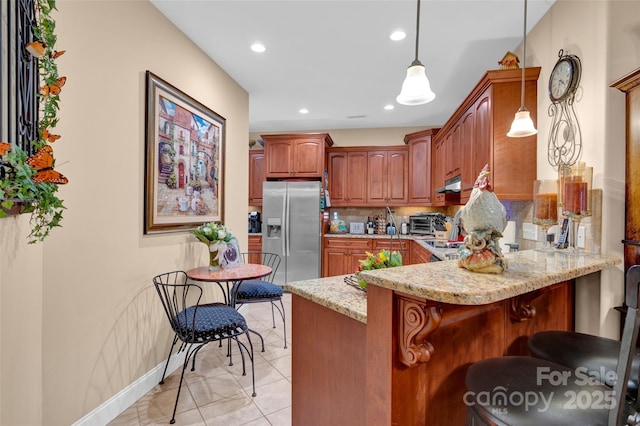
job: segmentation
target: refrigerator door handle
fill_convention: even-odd
[[[284,212],[285,216],[285,233],[283,237],[283,243],[286,245],[286,248],[283,247],[283,251],[287,257],[290,255],[290,247],[291,243],[290,240],[291,236],[290,235],[290,217],[291,215],[290,210],[291,206],[289,189],[287,189],[285,200],[286,204]],[[287,243],[284,243],[285,239]]]
[[[283,221],[283,225],[281,234],[282,248],[281,253],[286,256],[286,249],[287,245],[285,240],[286,240],[288,232],[288,215],[287,211],[288,205],[287,206],[288,196],[288,192],[285,187],[285,194],[282,199],[283,203],[282,207]]]

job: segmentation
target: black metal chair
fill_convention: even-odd
[[[237,310],[223,303],[200,304],[203,290],[198,284],[187,282],[187,274],[183,271],[174,271],[154,276],[153,281],[168,319],[175,334],[160,383],[163,384],[170,358],[176,343],[182,341],[176,354],[186,350],[172,417],[170,423],[175,423],[175,416],[185,370],[193,357],[191,372],[195,370],[195,356],[207,343],[229,339],[233,339],[237,342],[242,360],[242,374],[246,375],[245,357],[243,350],[247,352],[251,365],[253,388],[252,396],[256,396],[254,370],[253,347],[245,319]],[[247,336],[248,346],[237,338],[243,334]]]
[[[606,364],[578,365],[569,367],[537,357],[513,356],[487,359],[475,363],[468,369],[465,380],[468,391],[463,399],[467,407],[467,425],[603,425],[614,426],[622,424],[634,425],[639,423],[638,403],[627,395],[629,381],[638,381],[637,370],[632,367],[640,323],[640,314],[638,308],[638,297],[640,293],[640,266],[636,265],[629,269],[626,275],[626,303],[628,307],[622,338],[618,349],[616,365]],[[614,388],[606,385],[607,380]]]
[[[243,263],[250,263],[253,259],[254,263],[258,258],[260,263],[271,267],[272,271],[270,275],[266,276],[259,280],[246,280],[241,282],[235,292],[235,304],[238,308],[244,304],[255,303],[262,303],[267,302],[271,304],[273,328],[276,328],[274,306],[278,311],[283,321],[284,343],[284,348],[287,349],[286,326],[286,318],[284,306],[282,301],[283,291],[281,286],[273,283],[276,273],[281,261],[280,255],[272,253],[255,251],[242,253]]]

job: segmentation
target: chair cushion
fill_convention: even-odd
[[[588,371],[599,373],[601,369],[608,371],[616,371],[617,364],[620,351],[620,342],[615,340],[576,332],[558,331],[546,331],[536,333],[528,339],[528,348],[532,356],[560,364],[573,369],[582,368]],[[638,389],[638,375],[640,371],[640,349],[635,348],[631,371],[627,389],[634,394]],[[604,382],[612,388],[614,384],[612,376],[604,376]]]
[[[189,336],[195,336],[194,341],[213,340],[217,340],[245,332],[248,328],[244,317],[235,309],[225,304],[216,303],[214,304],[200,305],[195,312],[195,319],[193,329],[192,328],[192,320],[196,307],[192,306],[179,313],[176,318],[180,330],[182,335],[187,341],[191,340]]]
[[[238,290],[236,300],[261,299],[279,298],[283,296],[283,291],[280,286],[260,280],[248,280],[241,283]]]
[[[609,409],[607,403],[611,401],[612,389],[598,382],[590,381],[576,375],[572,369],[539,358],[516,356],[496,357],[474,363],[467,371],[465,382],[468,391],[464,396],[464,402],[484,418],[502,424],[523,426],[528,425],[606,425]]]

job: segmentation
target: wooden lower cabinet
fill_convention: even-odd
[[[322,277],[350,274],[357,272],[360,260],[366,259],[366,251],[372,251],[372,242],[370,238],[334,238],[328,237],[323,239],[322,262]]]
[[[403,261],[403,265],[407,265],[411,264],[410,253],[410,240],[399,240],[394,237],[393,240],[389,239],[372,239],[373,247],[373,252],[376,253],[382,250],[399,251],[402,256]]]
[[[253,252],[262,252],[262,235],[248,235],[248,250],[246,251]],[[261,264],[261,259],[259,255],[250,255],[246,262],[251,263]]]
[[[431,252],[423,247],[415,241],[411,241],[410,248],[410,253],[411,251],[410,258],[411,264],[427,263],[430,262],[431,256]]]
[[[430,261],[431,253],[417,242],[407,239],[398,239],[394,237],[392,242],[390,238],[371,238],[325,237],[323,241],[322,260],[322,277],[352,274],[357,271],[359,264],[359,260],[367,259],[366,252],[378,253],[381,250],[389,250],[400,251],[403,259],[403,265],[407,265],[419,263],[426,263]]]

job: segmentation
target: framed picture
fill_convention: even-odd
[[[146,73],[146,107],[145,116],[146,132],[144,234],[188,230],[207,222],[223,222],[224,200],[223,194],[225,119],[194,99],[147,70]]]
[[[242,256],[239,249],[239,245],[237,239],[233,238],[223,247],[219,249],[219,253],[220,265],[224,268],[229,268],[240,265],[244,262],[243,261]]]

